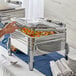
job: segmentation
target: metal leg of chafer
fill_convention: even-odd
[[[30,47],[29,52],[29,67],[30,71],[33,71],[34,61],[34,52],[35,48],[34,43],[35,42],[34,38],[30,38],[30,42],[29,40],[30,44],[29,49]]]
[[[69,47],[68,43],[65,43],[65,57],[67,61],[68,59]]]
[[[12,56],[11,45],[11,38],[9,37],[7,45],[8,52],[9,56]]]

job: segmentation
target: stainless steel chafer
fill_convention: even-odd
[[[9,39],[9,42],[12,42],[10,43],[16,47],[16,48],[20,50],[24,53],[27,53],[28,54],[30,59],[29,62],[29,69],[32,70],[33,70],[34,56],[39,55],[48,54],[46,53],[57,51],[63,50],[66,49],[69,47],[64,45],[68,45],[66,43],[66,25],[61,23],[55,22],[50,22],[47,20],[43,20],[33,21],[21,19],[16,19],[17,25],[18,26],[21,28],[25,27],[31,29],[35,31],[53,31],[57,32],[55,34],[51,34],[46,36],[34,37],[28,36],[30,35],[25,34],[20,30],[18,30],[12,34],[11,35],[11,39]],[[65,50],[65,55],[66,57],[68,53],[68,49],[67,51]],[[11,51],[9,52],[10,54],[11,56]]]

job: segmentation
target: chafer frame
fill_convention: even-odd
[[[67,60],[69,49],[68,44],[66,42],[66,28],[63,33],[59,34],[52,35],[44,36],[37,38],[39,37],[31,37],[27,35],[24,35],[28,37],[28,45],[29,49],[28,47],[29,51],[28,49],[29,61],[29,70],[32,71],[34,66],[34,53],[36,49],[36,45],[38,44],[42,44],[43,43],[56,41],[60,40],[65,41],[65,49],[64,47],[65,51],[65,57]],[[8,42],[8,46],[9,46],[8,50],[10,51],[8,51],[10,56],[12,56],[12,54],[11,49],[9,49],[10,48],[12,47],[10,47],[11,43],[11,37],[10,37]]]

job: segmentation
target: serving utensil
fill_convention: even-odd
[[[8,61],[13,65],[15,65],[17,62],[18,61],[14,59],[16,58],[11,58],[11,60],[7,57],[5,55],[1,54],[2,57]]]

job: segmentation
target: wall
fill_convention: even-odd
[[[26,13],[26,18],[32,19],[36,19],[44,16],[44,2],[43,4],[44,0],[28,0],[28,3],[26,7],[25,6],[26,11],[27,15]]]
[[[44,17],[44,0],[20,0],[18,1],[22,1],[23,5],[22,3],[22,8],[23,6],[25,8],[25,12],[26,16],[25,14],[26,18],[31,19],[36,19],[42,17]]]
[[[58,20],[63,22],[66,23],[67,27],[67,41],[69,44],[70,45],[75,48],[76,48],[76,33],[75,35],[76,29],[76,0],[45,0],[45,17],[50,17],[52,19]]]
[[[4,2],[6,0],[0,0],[0,2]]]

